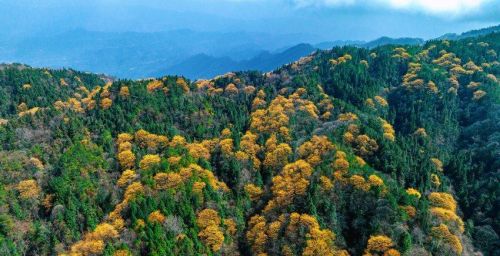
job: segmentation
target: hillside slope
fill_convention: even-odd
[[[143,80],[112,80],[106,77],[69,70],[36,69],[21,65],[0,65],[0,255],[411,255],[469,255],[479,251],[486,255],[499,255],[499,219],[500,118],[499,67],[500,33],[485,36],[452,41],[431,41],[420,46],[363,48],[339,47],[315,53],[269,73],[238,72],[194,82],[175,76]]]

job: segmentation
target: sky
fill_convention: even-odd
[[[0,39],[57,33],[75,29],[112,32],[125,32],[130,31],[143,32],[166,31],[180,29],[188,29],[196,31],[229,32],[242,31],[281,34],[299,34],[310,35],[311,41],[334,40],[371,40],[381,36],[433,38],[449,32],[459,33],[465,31],[500,24],[500,0],[146,0],[0,0]]]

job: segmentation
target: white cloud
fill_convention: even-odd
[[[311,6],[328,6],[332,7],[361,5],[366,6],[375,6],[398,10],[413,11],[419,11],[441,16],[446,15],[459,16],[480,10],[485,3],[492,1],[493,0],[290,0],[293,4],[299,8]]]
[[[388,2],[391,7],[399,9],[416,10],[422,10],[430,13],[437,14],[446,14],[459,15],[478,10],[488,0],[388,0],[383,2]]]

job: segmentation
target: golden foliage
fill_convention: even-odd
[[[428,195],[428,198],[432,206],[439,207],[450,210],[450,211],[455,212],[457,207],[456,202],[451,194],[450,194],[443,192],[433,192]]]
[[[27,104],[23,102],[24,103],[20,103],[17,107],[18,112],[23,112],[28,110]]]
[[[352,57],[351,55],[346,53],[342,56],[341,56],[336,59],[330,59],[329,62],[331,64],[334,66],[337,65],[347,62],[347,61],[352,59]]]
[[[159,80],[154,80],[150,81],[147,85],[147,89],[150,93],[151,92],[159,88],[163,87],[163,82]]]
[[[169,189],[178,187],[183,181],[182,177],[177,173],[171,172],[167,173],[158,173],[154,176],[155,184],[156,189],[162,190],[163,189]]]
[[[432,61],[433,63],[443,67],[447,67],[451,68],[452,67],[460,64],[461,62],[461,60],[455,57],[457,56],[453,53],[449,53],[445,51],[442,51],[441,53],[442,55],[438,58]]]
[[[416,208],[412,206],[408,205],[406,206],[400,206],[401,209],[405,211],[407,215],[411,218],[414,218],[416,215]]]
[[[119,95],[122,97],[126,98],[130,96],[130,94],[128,86],[123,86],[120,88]]]
[[[487,93],[484,91],[482,90],[478,90],[473,93],[473,97],[472,99],[477,101],[478,100],[479,100],[485,96],[486,96]]]
[[[198,195],[203,195],[203,190],[206,186],[206,183],[204,182],[197,182],[199,181],[195,182],[194,181],[192,189],[193,193],[197,194]]]
[[[103,109],[107,109],[111,107],[112,105],[112,100],[108,98],[103,98],[101,101],[101,106]]]
[[[429,81],[427,85],[427,87],[431,92],[435,93],[435,94],[439,92],[439,90],[436,85],[433,81]]]
[[[433,207],[430,209],[430,213],[434,216],[438,218],[442,221],[448,224],[454,224],[460,233],[464,233],[464,224],[461,218],[454,212],[448,209],[443,208],[439,207]]]
[[[217,226],[219,226],[221,222],[218,212],[212,209],[204,209],[197,214],[197,224],[200,229],[202,229],[212,225]]]
[[[225,219],[223,220],[224,224],[225,228],[226,226],[226,231],[231,235],[235,235],[237,231],[237,226],[235,221],[233,220],[235,219]]]
[[[303,160],[299,160],[295,162],[288,164],[284,167],[280,175],[276,176],[272,179],[273,185],[271,189],[274,195],[274,199],[279,206],[284,206],[290,204],[296,195],[297,196],[304,195],[309,184],[309,178],[312,173],[312,168],[310,164]]]
[[[378,145],[376,141],[365,134],[357,136],[355,141],[357,145],[357,151],[359,151],[359,154],[363,156],[371,155],[376,151],[378,150]]]
[[[345,132],[343,136],[343,140],[347,143],[353,143],[355,140],[354,136],[351,132],[347,131],[348,132]]]
[[[31,157],[30,160],[29,159],[31,165],[37,169],[40,170],[44,168],[44,166],[42,162],[42,161],[35,157]]]
[[[100,97],[103,98],[108,98],[112,95],[111,94],[108,89],[105,89],[101,92]]]
[[[144,156],[140,162],[139,165],[142,170],[146,170],[151,168],[154,166],[159,164],[161,160],[159,155],[155,154],[148,154]]]
[[[327,255],[331,256],[338,255],[336,248],[334,246],[335,235],[331,230],[325,229],[321,229],[316,227],[310,229],[308,235],[309,238],[306,243],[306,246],[303,251],[302,255],[304,256]]]
[[[129,142],[124,142],[118,145],[118,152],[129,151],[133,150],[132,149],[132,144]]]
[[[130,150],[127,150],[120,152],[117,157],[121,167],[124,168],[130,168],[134,167],[136,158],[132,151]]]
[[[231,130],[228,128],[224,128],[221,132],[221,138],[230,138],[231,134]]]
[[[409,195],[414,196],[418,198],[421,198],[421,193],[417,190],[413,188],[408,188],[407,190],[406,188],[406,193]]]
[[[199,232],[198,235],[205,244],[206,245],[210,247],[212,251],[217,252],[220,250],[223,244],[224,240],[224,235],[220,228],[218,226],[210,225]]]
[[[258,254],[263,253],[265,249],[265,245],[268,239],[268,235],[266,233],[266,220],[264,216],[258,215],[254,215],[256,216],[252,216],[248,222],[248,230],[246,234],[247,241],[249,241],[252,247],[253,253]]]
[[[142,147],[147,147],[147,148],[155,150],[159,147],[165,147],[169,144],[168,139],[166,136],[153,134],[142,129],[135,132],[135,139],[139,144]]]
[[[289,117],[285,113],[285,108],[278,101],[287,100],[283,97],[279,96],[274,100],[272,101],[268,109],[259,109],[255,111],[251,114],[251,130],[256,131],[260,133],[274,133],[279,132],[280,127],[287,126],[289,121]]]
[[[123,230],[125,223],[124,219],[120,217],[121,218],[115,218],[112,223],[111,223],[114,228],[118,231],[119,231]]]
[[[138,219],[135,224],[135,227],[133,227],[137,230],[139,230],[145,227],[146,224],[145,223],[143,219]]]
[[[121,249],[116,251],[113,253],[113,256],[130,256],[133,254],[129,253],[131,252],[125,249]]]
[[[357,156],[355,156],[355,160],[357,161],[358,165],[360,165],[362,167],[366,165],[366,163],[361,157]]]
[[[263,190],[259,187],[253,184],[246,184],[244,187],[245,192],[247,193],[252,201],[258,200],[263,193]]]
[[[439,226],[431,228],[431,234],[433,238],[444,241],[446,243],[450,246],[455,253],[460,254],[462,253],[463,248],[459,238],[450,232],[447,226],[443,224],[440,224]]]
[[[379,252],[384,252],[388,250],[395,245],[393,243],[391,238],[388,237],[383,235],[378,235],[376,236],[370,236],[369,240],[368,241],[367,249],[368,251]]]
[[[185,146],[186,144],[186,140],[183,136],[177,135],[175,135],[170,142],[170,147]]]
[[[428,136],[425,129],[423,128],[419,128],[414,132],[414,136],[415,135],[422,137],[426,137]]]
[[[172,156],[167,159],[168,163],[172,165],[176,165],[179,164],[182,159],[182,157],[180,156]]]
[[[471,81],[467,86],[467,88],[471,89],[479,87],[481,84],[482,83]]]
[[[294,237],[294,239],[298,239],[295,237],[303,230],[308,233],[305,234],[306,241],[306,245],[303,251],[302,255],[348,255],[346,251],[342,251],[337,249],[334,244],[335,234],[331,230],[325,229],[321,229],[319,224],[315,217],[307,214],[299,214],[294,212],[289,215],[290,220],[288,225],[286,229],[286,236]],[[281,216],[280,215],[280,222],[283,222],[285,220],[281,220]],[[271,228],[272,223],[269,227]]]
[[[189,92],[190,90],[190,89],[187,83],[184,78],[180,77],[176,79],[176,85],[180,86],[183,91],[185,92]]]
[[[18,183],[17,188],[19,192],[22,199],[33,199],[38,197],[41,191],[41,189],[36,181],[32,179],[28,179],[30,180],[24,180]]]
[[[352,175],[349,180],[350,184],[354,186],[354,188],[359,189],[364,191],[368,191],[370,188],[370,184],[366,182],[365,178],[359,175]]]
[[[223,139],[219,142],[219,146],[221,150],[221,151],[224,155],[228,156],[232,155],[232,154],[234,150],[233,143],[233,139],[227,138],[228,139]]]
[[[85,241],[80,241],[74,244],[71,248],[71,252],[75,255],[88,255],[101,254],[104,249],[105,243],[104,245],[104,241],[100,240],[83,240]]]
[[[333,187],[334,186],[332,182],[329,178],[325,176],[321,176],[320,179],[322,189],[326,191],[331,190]]]
[[[385,107],[389,105],[388,104],[386,100],[387,99],[382,98],[384,97],[379,96],[375,96],[374,98],[377,103],[381,106]]]
[[[138,195],[144,192],[144,188],[142,184],[139,182],[134,182],[128,186],[125,191],[124,196],[124,200],[127,202],[133,199]]]
[[[373,174],[369,176],[369,182],[371,186],[374,186],[379,187],[384,185],[384,181],[381,178],[374,174]]]
[[[365,104],[369,107],[371,108],[375,108],[375,104],[372,98],[369,98],[365,100]]]
[[[436,169],[437,170],[442,172],[443,170],[443,163],[437,158],[431,158],[431,161],[434,165]]]
[[[150,133],[142,129],[136,131],[134,135],[136,142],[137,142],[142,145],[145,145],[146,143],[147,137],[148,137]]]
[[[252,110],[254,110],[265,107],[267,103],[266,102],[264,98],[259,97],[255,97],[252,103]],[[261,89],[260,91],[262,91]]]
[[[132,181],[136,178],[137,178],[137,174],[132,170],[125,170],[122,174],[120,178],[118,179],[117,184],[118,186],[123,187]]]
[[[190,164],[187,168],[182,168],[179,173],[180,173],[181,177],[185,180],[192,176],[194,174],[202,178],[206,179],[208,183],[213,189],[218,190],[220,189],[224,191],[228,191],[229,190],[227,186],[224,182],[218,181],[217,179],[212,172],[206,169],[204,169],[198,165],[194,164]]]
[[[148,217],[148,221],[151,223],[158,223],[160,224],[164,222],[166,218],[159,210],[157,210],[155,211],[150,213]]]
[[[107,223],[104,223],[97,225],[93,232],[86,234],[82,240],[74,244],[71,248],[71,253],[78,255],[89,255],[100,254],[104,249],[105,241],[117,238],[119,235],[115,228],[111,225]]]
[[[392,50],[396,53],[391,57],[395,58],[398,58],[407,59],[412,56],[407,52],[406,48],[398,47]]]
[[[198,213],[197,218],[197,225],[201,230],[198,235],[206,245],[210,247],[212,251],[216,252],[220,250],[222,246],[224,240],[224,236],[219,226],[221,224],[221,220],[216,210],[210,209],[204,209]]]
[[[394,141],[395,139],[395,132],[391,124],[390,124],[385,120],[381,118],[380,119],[381,123],[382,121],[383,134],[384,138],[389,139],[387,140]]]
[[[257,155],[260,152],[261,148],[257,143],[257,140],[258,136],[249,131],[247,131],[242,137],[240,143],[240,150],[246,154],[250,159],[251,157],[252,163],[254,168],[259,168],[261,163]]]
[[[244,93],[248,95],[251,94],[253,94],[255,92],[256,88],[254,86],[248,85],[250,86],[245,86],[243,89]]]
[[[64,80],[66,79],[60,78],[60,85],[63,86],[68,86],[68,83]]]
[[[498,80],[495,75],[491,74],[488,74],[487,77],[488,79],[495,83],[499,82],[498,81]]]
[[[277,220],[277,221],[270,222],[267,228],[267,234],[270,238],[275,239],[277,239],[281,230],[282,224],[283,224],[281,220]]]
[[[102,224],[97,225],[93,232],[86,235],[86,238],[90,238],[100,240],[104,240],[108,239],[117,238],[119,235],[115,228],[110,224],[106,223],[102,223]]]
[[[202,158],[208,160],[210,159],[210,151],[201,143],[190,143],[192,144],[188,144],[186,147],[188,150],[189,154],[195,158]]]
[[[298,149],[298,153],[300,157],[304,159],[313,166],[315,166],[321,162],[321,158],[336,147],[329,141],[329,139],[325,136],[320,136],[314,135],[310,140],[302,144]]]
[[[338,150],[335,155],[335,160],[333,164],[333,168],[336,170],[345,171],[347,171],[350,165],[348,161],[346,160],[346,156],[345,152]]]
[[[279,169],[281,168],[288,163],[288,159],[291,154],[292,154],[292,150],[290,146],[289,145],[285,143],[281,143],[275,147],[273,146],[268,147],[268,150],[265,157],[264,162],[264,166],[274,169]]]
[[[439,176],[438,176],[435,174],[431,174],[431,183],[437,187],[438,187],[442,184],[441,183]]]
[[[339,114],[337,121],[343,121],[345,122],[358,120],[358,116],[356,114],[349,112],[347,113],[343,113]]]
[[[32,116],[36,114],[40,109],[39,107],[34,107],[25,111],[19,112],[18,115],[20,117],[27,116],[25,115],[30,115]]]
[[[401,254],[395,249],[390,249],[386,251],[383,256],[400,256]]]
[[[226,93],[231,94],[237,94],[239,91],[235,84],[231,83],[227,85],[225,89],[224,89]]]

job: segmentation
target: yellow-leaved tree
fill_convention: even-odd
[[[220,227],[221,221],[218,212],[212,209],[204,209],[198,213],[197,218],[197,224],[201,231],[197,234],[201,239],[212,251],[217,252],[221,250],[224,240],[224,235]]]

